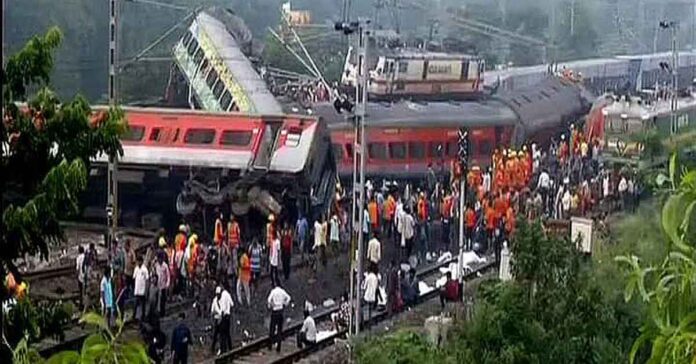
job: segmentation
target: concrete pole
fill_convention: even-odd
[[[357,239],[357,255],[356,259],[357,269],[354,289],[355,293],[354,331],[355,335],[359,334],[362,320],[361,296],[360,291],[363,279],[363,261],[365,237],[363,232],[365,199],[365,173],[366,151],[365,118],[367,98],[367,67],[366,63],[369,31],[368,27],[371,22],[367,21],[359,21],[358,30],[357,71],[356,93],[355,98],[356,102],[355,123],[354,168],[353,216],[356,217],[357,225],[354,229]]]
[[[109,28],[109,66],[108,89],[108,101],[111,108],[117,106],[117,91],[118,85],[117,81],[118,59],[118,18],[119,4],[118,0],[109,0],[109,13],[110,17]],[[108,193],[106,210],[108,234],[106,243],[108,251],[109,261],[111,257],[111,245],[115,238],[115,233],[118,226],[118,181],[117,177],[118,173],[118,155],[110,155],[107,172],[107,193]]]

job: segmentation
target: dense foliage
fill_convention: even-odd
[[[625,290],[626,300],[637,299],[648,307],[646,318],[641,330],[641,335],[636,341],[630,355],[631,363],[635,362],[635,355],[641,348],[650,347],[650,363],[680,363],[689,364],[696,360],[696,276],[696,247],[693,238],[694,216],[693,210],[696,205],[696,170],[686,171],[678,171],[676,154],[670,160],[670,194],[662,210],[662,226],[669,238],[667,257],[657,264],[645,263],[635,255],[618,257],[617,260],[627,267],[629,272],[629,280]]]
[[[67,302],[45,302],[33,303],[29,297],[25,297],[17,300],[17,304],[7,314],[6,326],[5,330],[7,339],[10,343],[16,343],[24,339],[31,343],[42,338],[51,337],[59,341],[64,339],[64,334],[63,329],[71,320],[74,309],[74,304]]]
[[[635,338],[639,336],[640,314],[636,307],[623,301],[619,291],[612,295],[602,289],[593,272],[591,259],[578,252],[572,242],[546,235],[538,221],[530,224],[522,220],[512,245],[514,281],[505,283],[494,280],[484,282],[478,289],[478,299],[473,319],[469,322],[459,323],[442,353],[429,350],[418,353],[428,358],[444,356],[447,362],[466,363],[608,363],[625,361]],[[358,350],[359,363],[365,354],[372,351],[381,352],[383,358],[390,358],[404,343],[398,340],[409,337],[403,335],[368,344]],[[428,359],[424,362],[438,362]]]
[[[21,283],[21,275],[15,264],[15,260],[26,255],[34,255],[46,260],[49,256],[49,246],[64,239],[59,221],[78,211],[78,195],[86,188],[88,167],[91,159],[102,153],[114,155],[122,152],[118,136],[126,127],[121,110],[113,109],[94,113],[85,98],[78,96],[70,100],[61,100],[47,87],[54,62],[53,53],[60,43],[62,36],[58,28],[52,28],[43,36],[35,36],[19,51],[8,59],[2,70],[3,121],[0,125],[0,252],[0,277],[4,278],[8,272],[12,272],[17,281]],[[4,309],[0,315],[0,325],[3,329],[2,354],[8,355],[9,346],[17,343],[5,341]],[[0,287],[0,301],[8,300],[11,293],[3,283]],[[29,330],[34,324],[19,328]]]

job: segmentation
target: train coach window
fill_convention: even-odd
[[[343,150],[342,146],[339,144],[332,144],[333,151],[334,155],[336,161],[341,161],[343,158],[344,157]]]
[[[451,157],[457,156],[459,147],[458,148],[458,143],[455,141],[449,141],[451,142],[447,142],[446,149],[446,156]]]
[[[428,147],[429,151],[429,155],[431,158],[435,158],[439,157],[444,156],[443,149],[443,143],[439,142],[430,142]]]
[[[218,80],[213,89],[213,93],[217,100],[218,99],[219,99],[224,89],[224,86],[222,81]]]
[[[182,40],[182,44],[185,46],[187,46],[189,42],[193,36],[194,35],[190,32],[192,31],[187,31]]]
[[[354,151],[353,150],[353,144],[349,143],[347,143],[346,145],[345,143],[346,152],[347,150],[347,155],[348,159],[352,160],[353,158]]]
[[[200,63],[204,56],[203,52],[204,51],[200,48],[199,47],[194,56],[194,62],[197,66]]]
[[[402,142],[397,142],[393,143],[389,143],[389,150],[390,158],[395,159],[405,159],[406,157],[406,143]]]
[[[218,78],[218,74],[216,70],[215,69],[211,69],[207,76],[206,81],[208,87],[212,89],[215,84],[215,83]]]
[[[150,134],[149,139],[151,141],[160,141],[160,140],[162,133],[162,128],[158,127],[154,128],[153,128]]]
[[[252,137],[252,132],[250,131],[228,130],[224,130],[221,136],[220,143],[221,145],[238,146],[246,146],[250,144]]]
[[[368,146],[368,154],[369,158],[374,159],[382,160],[386,159],[387,155],[386,147],[384,143],[369,143]]]
[[[145,133],[145,127],[143,126],[134,125],[130,125],[127,131],[122,135],[121,139],[125,141],[141,141]]]
[[[410,142],[408,146],[409,152],[409,157],[412,159],[424,159],[425,157],[425,144],[421,142]]]
[[[482,140],[478,145],[479,149],[477,154],[483,156],[489,156],[492,154],[493,144],[490,140]]]
[[[400,61],[402,62],[399,62],[399,73],[407,73],[408,71],[408,62],[404,61]]]
[[[226,90],[223,94],[221,100],[220,99],[220,104],[221,106],[224,111],[227,111],[229,107],[232,102],[232,97],[230,93]]]
[[[187,50],[190,56],[193,56],[198,46],[198,43],[196,39],[194,37],[191,42],[188,46]]]
[[[215,138],[215,129],[188,129],[184,137],[184,142],[187,144],[208,144],[212,143]]]

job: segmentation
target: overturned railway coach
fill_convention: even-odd
[[[127,210],[130,205],[139,211],[131,211],[130,215],[141,216],[150,212],[159,211],[155,206],[145,206],[152,197],[172,191],[166,199],[171,207],[174,196],[178,214],[188,215],[204,206],[219,206],[226,203],[236,215],[245,215],[251,208],[263,214],[286,212],[287,207],[309,213],[321,213],[332,199],[335,171],[328,131],[324,122],[318,118],[298,115],[253,115],[237,113],[215,113],[187,110],[146,108],[124,108],[130,131],[122,137],[123,155],[119,160],[119,182],[122,192],[121,200],[126,199],[129,194],[135,203],[120,202]],[[92,174],[105,179],[105,170],[97,168]],[[97,160],[97,166],[106,162],[105,156]]]
[[[367,175],[404,178],[416,178],[426,171],[429,165],[440,168],[447,168],[451,160],[457,156],[458,129],[465,126],[470,129],[471,163],[483,166],[488,166],[494,147],[518,147],[525,142],[534,141],[541,145],[547,145],[552,137],[557,136],[571,124],[584,117],[591,105],[592,97],[580,84],[560,78],[548,77],[536,85],[483,100],[466,102],[421,102],[401,101],[393,103],[369,103],[366,110],[367,131]],[[351,176],[353,165],[353,124],[351,119],[335,111],[331,105],[318,105],[314,111],[328,122],[339,173],[344,178]]]

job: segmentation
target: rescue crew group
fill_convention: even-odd
[[[495,254],[497,261],[502,247],[514,233],[517,218],[566,218],[572,215],[586,215],[599,207],[606,213],[618,207],[635,208],[640,190],[635,174],[630,171],[605,168],[599,161],[600,145],[597,141],[587,142],[580,129],[570,126],[570,141],[563,135],[545,150],[532,143],[518,151],[501,148],[494,150],[489,168],[472,167],[465,177],[456,163],[451,167],[449,182],[438,177],[431,166],[423,181],[417,185],[383,181],[379,188],[369,180],[366,185],[367,203],[363,211],[365,224],[360,229],[370,237],[366,251],[367,274],[363,286],[363,297],[369,309],[376,309],[377,302],[385,301],[388,312],[396,312],[418,300],[418,278],[414,269],[420,262],[434,260],[442,254],[456,249],[458,217],[459,179],[466,178],[465,240],[468,247],[481,254]],[[164,316],[170,297],[194,297],[199,316],[201,305],[211,293],[212,350],[219,354],[231,349],[231,314],[235,301],[240,305],[251,306],[252,298],[258,294],[262,272],[267,271],[272,284],[266,302],[270,314],[270,336],[279,351],[285,311],[292,301],[285,287],[290,278],[293,252],[299,252],[303,263],[308,263],[316,278],[319,267],[327,267],[328,255],[346,252],[349,242],[349,205],[344,189],[338,184],[330,220],[321,215],[310,228],[307,216],[300,216],[292,227],[287,220],[279,224],[273,215],[269,216],[262,239],[243,231],[233,215],[226,221],[218,210],[210,244],[201,244],[199,236],[183,223],[171,242],[162,230],[143,256],[138,256],[132,243],[126,239],[124,246],[113,244],[111,269],[104,270],[100,286],[100,302],[105,316],[111,320],[117,307],[122,314],[127,299],[134,301],[133,318],[139,321],[155,363],[164,361],[165,338],[159,327],[159,319]],[[188,347],[192,344],[191,333],[183,319],[170,335],[174,362],[187,363]],[[316,341],[317,329],[307,306],[304,311],[305,319],[297,341],[298,345],[310,345]],[[77,258],[78,283],[87,290],[90,272],[97,260],[82,251]],[[441,302],[458,299],[462,292],[450,275],[441,292]],[[347,326],[352,305],[344,293],[339,313],[332,318],[337,326]],[[381,261],[385,249],[399,252],[389,266],[383,267]],[[386,297],[380,297],[380,273],[386,274]],[[383,248],[380,238],[393,243]]]

